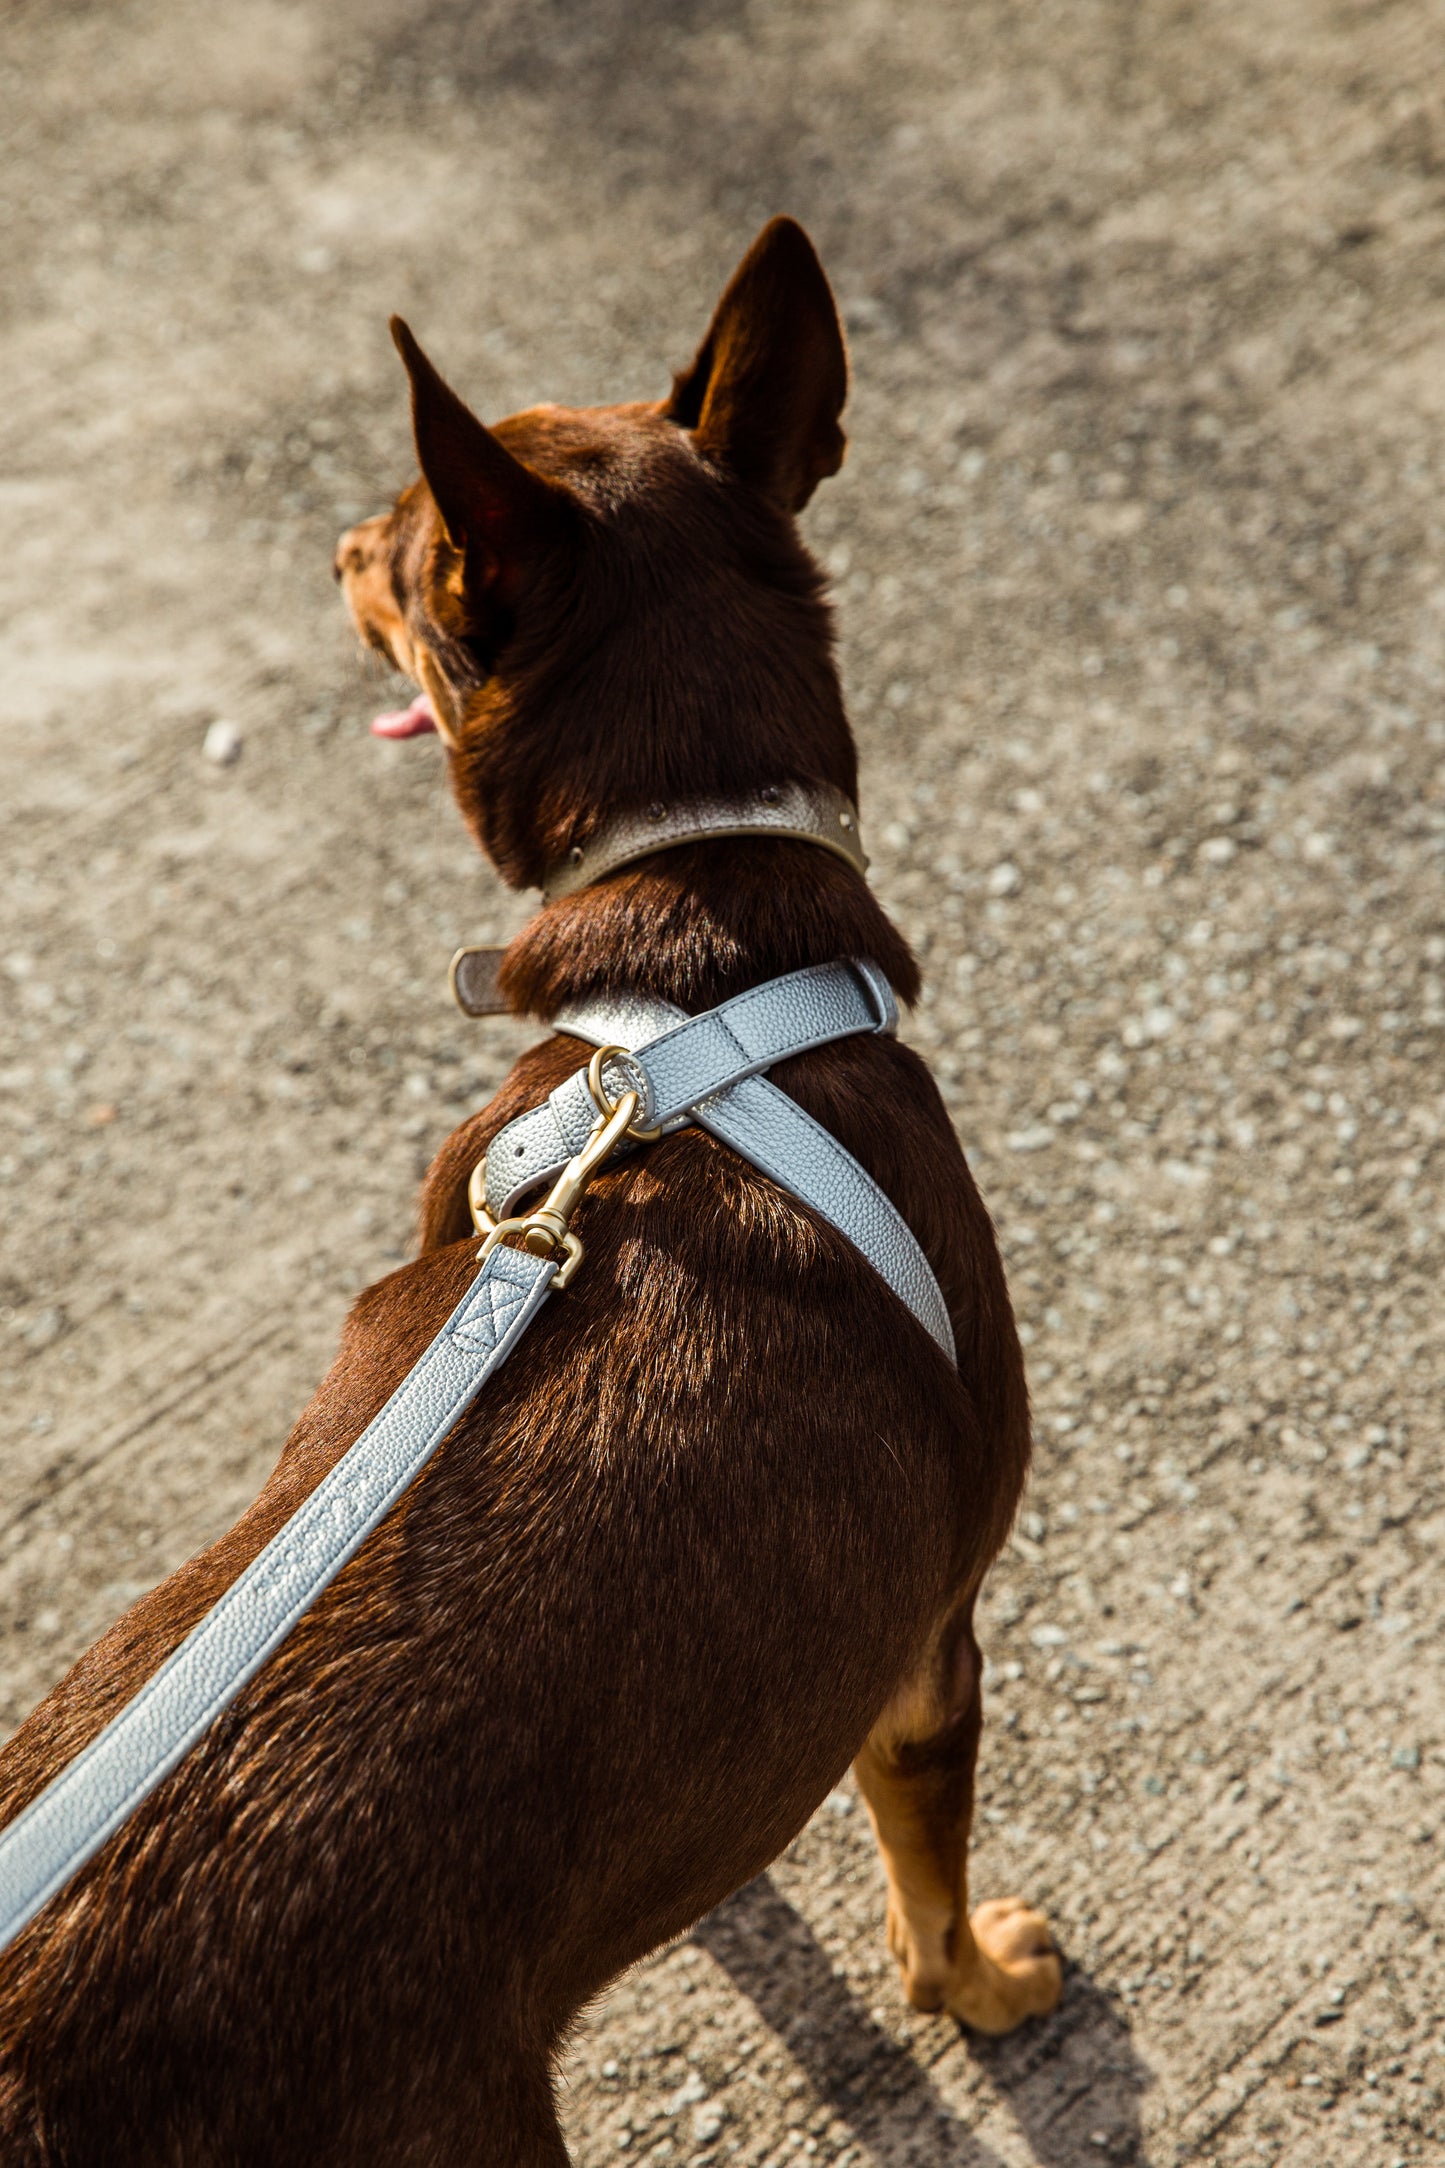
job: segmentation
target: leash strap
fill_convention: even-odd
[[[671,1115],[663,1124],[669,1131],[694,1121],[841,1230],[923,1325],[951,1361],[957,1360],[951,1321],[935,1276],[913,1232],[876,1182],[844,1147],[785,1093],[749,1068],[737,1080],[698,1094],[689,1114]],[[688,1044],[690,1028],[726,1018],[735,1003],[693,1020],[657,997],[630,993],[573,1006],[556,1017],[555,1028],[596,1045],[619,1044],[635,1053],[625,1074],[667,1077],[675,1066],[696,1064],[693,1082],[718,1044],[700,1029]],[[485,1186],[488,1208],[498,1220],[509,1216],[524,1193],[554,1176],[585,1138],[596,1112],[581,1070],[541,1104],[500,1130],[487,1152]],[[778,1009],[793,999],[794,982],[829,977],[826,1011],[838,1019],[849,1008],[843,973],[862,973],[868,990],[884,996],[871,1022],[855,1021],[851,1031],[892,1031],[897,1013],[890,989],[875,965],[854,963],[798,973],[749,992],[736,1036],[750,1037],[754,1047],[781,1040]],[[820,988],[811,983],[802,990],[804,1009],[821,1020],[826,1005]],[[759,1016],[759,995],[774,996],[771,1015]],[[831,1031],[803,1043],[819,1045],[845,1032]],[[786,1050],[804,1050],[795,1033]]]
[[[2,1950],[178,1763],[271,1655],[404,1492],[487,1380],[504,1362],[546,1299],[559,1260],[499,1246],[424,1355],[355,1443],[134,1698],[0,1836],[0,1946]]]

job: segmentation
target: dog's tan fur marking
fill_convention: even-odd
[[[906,1678],[879,1719],[854,1767],[875,1831],[888,1879],[887,1937],[911,2004],[922,2011],[946,2010],[979,2031],[996,2035],[1055,2008],[1062,1990],[1062,1971],[1044,1916],[1015,1898],[989,1901],[969,1915],[967,1859],[981,1713],[978,1650],[971,1631],[972,1596],[944,1616],[920,1665]]]

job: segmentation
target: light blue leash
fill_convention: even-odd
[[[486,1233],[480,1274],[420,1360],[355,1443],[126,1706],[0,1835],[0,1952],[182,1760],[363,1544],[521,1338],[555,1284],[566,1284],[582,1253],[567,1220],[593,1174],[616,1151],[692,1120],[719,1137],[842,1230],[916,1314],[951,1361],[955,1348],[941,1291],[912,1233],[865,1170],[823,1129],[758,1073],[777,1062],[844,1036],[896,1029],[897,1009],[883,974],[872,963],[837,963],[786,975],[694,1018],[650,997],[626,996],[568,1011],[557,1027],[599,1044],[593,1063],[497,1135],[473,1181],[473,1206]],[[558,1177],[540,1209],[501,1226],[526,1190]],[[507,1230],[520,1235],[520,1249],[498,1239]]]

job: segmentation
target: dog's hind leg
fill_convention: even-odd
[[[972,1592],[941,1621],[920,1667],[898,1688],[854,1765],[873,1823],[888,1877],[888,1938],[910,2001],[922,2011],[944,2009],[980,2031],[997,2035],[1055,2007],[1061,1994],[1062,1971],[1044,1917],[1019,1899],[993,1900],[968,1913],[967,1857],[981,1721],[981,1660],[972,1625]]]

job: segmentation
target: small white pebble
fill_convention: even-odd
[[[1005,861],[996,866],[989,874],[987,884],[988,892],[994,896],[1008,896],[1017,893],[1022,885],[1022,877],[1017,867],[1010,862]]]
[[[1005,1146],[1013,1152],[1031,1152],[1045,1149],[1055,1141],[1055,1130],[1047,1124],[1038,1124],[1023,1130],[1006,1133]]]
[[[242,736],[232,723],[218,718],[208,726],[203,743],[204,756],[218,766],[232,765],[239,759],[243,745]]]

